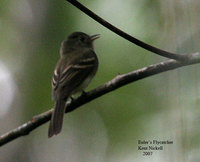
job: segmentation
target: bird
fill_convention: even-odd
[[[79,92],[84,92],[84,90],[88,85],[91,81],[95,75],[97,71],[99,62],[93,46],[93,41],[99,38],[100,36],[99,34],[91,35],[91,36],[82,32],[74,32],[68,36],[61,44],[60,53],[60,57],[55,68],[52,79],[52,97],[55,101],[55,105],[52,113],[51,120],[49,125],[48,136],[49,138],[60,133],[62,129],[64,113],[65,113],[65,107],[67,100],[75,94]]]

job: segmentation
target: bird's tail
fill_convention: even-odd
[[[58,99],[55,104],[55,106],[51,119],[49,127],[48,136],[49,138],[60,133],[62,129],[63,119],[65,111],[65,107],[66,101],[64,100],[60,100]]]

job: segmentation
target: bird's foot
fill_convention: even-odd
[[[82,97],[87,95],[87,91],[86,93],[83,89],[81,96]]]
[[[70,98],[72,103],[74,100],[74,98],[71,96]]]

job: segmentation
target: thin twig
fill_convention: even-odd
[[[93,90],[78,98],[73,100],[73,102],[68,103],[66,106],[66,113],[70,112],[83,105],[99,97],[123,86],[141,79],[147,78],[147,77],[170,70],[172,70],[180,67],[198,63],[200,63],[200,54],[198,53],[194,53],[189,55],[188,56],[188,61],[186,62],[179,62],[175,60],[169,60],[152,65],[130,72],[126,74],[118,74],[115,78]],[[28,134],[33,130],[50,120],[51,116],[52,110],[43,113],[39,115],[34,117],[29,121],[25,123],[17,128],[10,131],[1,136],[0,137],[0,146],[4,145],[9,142],[19,137],[24,136]]]
[[[93,19],[98,22],[102,25],[120,36],[129,41],[147,50],[164,57],[181,61],[183,61],[187,60],[187,55],[179,54],[168,52],[158,48],[152,46],[141,41],[126,33],[113,25],[102,18],[100,17],[96,14],[87,8],[82,4],[76,0],[66,0],[69,2],[73,5],[79,9],[87,15]]]

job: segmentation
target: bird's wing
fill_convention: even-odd
[[[95,53],[91,50],[84,53],[84,54],[79,57],[77,57],[70,63],[65,62],[67,63],[62,67],[60,68],[56,68],[52,80],[52,87],[53,91],[52,96],[53,98],[57,98],[57,90],[60,90],[60,92],[63,98],[65,97],[65,93],[70,92],[70,93],[80,85],[91,73],[95,71],[98,65],[98,61]],[[63,90],[63,94],[62,92]]]

